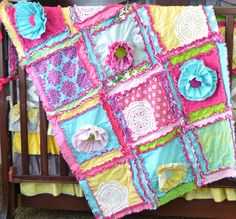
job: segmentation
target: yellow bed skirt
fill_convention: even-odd
[[[33,196],[41,194],[50,194],[54,196],[57,196],[61,194],[65,194],[73,196],[82,197],[83,197],[83,193],[81,188],[79,185],[75,184],[50,183],[37,183],[31,182],[33,183],[26,182],[28,183],[22,183],[20,184],[21,194],[28,196]],[[236,189],[232,188],[202,188],[200,189],[194,190],[191,192],[186,193],[183,197],[184,198],[188,201],[190,201],[196,199],[212,199],[216,202],[221,202],[225,200],[230,201],[236,201]]]
[[[41,194],[50,194],[54,196],[57,196],[61,194],[65,194],[73,196],[82,197],[83,197],[83,193],[81,187],[77,184],[73,184],[53,183],[40,183],[28,182],[24,182],[20,184],[21,195],[22,194],[28,196],[33,196]]]
[[[236,189],[232,188],[199,188],[201,189],[194,190],[185,194],[184,197],[186,200],[190,201],[194,199],[212,199],[216,202],[221,202],[225,200],[232,201],[236,201]]]

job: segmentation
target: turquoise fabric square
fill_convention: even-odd
[[[102,106],[103,105],[99,105],[94,108],[87,111],[81,115],[75,117],[61,123],[60,124],[61,128],[62,128],[68,143],[72,150],[75,156],[78,163],[81,163],[87,160],[100,155],[105,152],[111,151],[117,149],[121,148],[120,147],[118,140],[114,132],[113,131],[111,124]],[[77,130],[83,126],[88,125],[92,125],[90,124],[100,127],[106,131],[108,135],[108,139],[109,141],[105,148],[104,147],[101,151],[97,151],[90,154],[88,153],[78,152],[74,147],[72,143],[72,139],[73,137],[77,132]]]
[[[152,190],[156,192],[157,197],[159,198],[165,195],[166,193],[160,191],[159,188],[159,184],[157,172],[157,168],[165,164],[178,163],[186,165],[187,169],[186,178],[185,176],[184,183],[186,183],[192,181],[194,181],[193,175],[189,165],[186,160],[186,158],[184,154],[184,146],[182,140],[178,137],[177,137],[172,140],[166,144],[148,152],[140,155],[140,156],[143,161],[143,165],[146,170],[148,178],[150,181]]]

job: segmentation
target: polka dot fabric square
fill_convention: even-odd
[[[160,76],[156,73],[151,75],[147,80],[139,84],[139,78],[135,79],[137,83],[134,87],[130,88],[130,89],[120,93],[114,97],[123,115],[129,130],[131,134],[131,139],[128,140],[134,141],[138,139],[142,138],[158,130],[162,127],[170,124],[175,121],[172,111],[171,112],[169,101],[164,88],[162,84]]]

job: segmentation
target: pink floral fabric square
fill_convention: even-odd
[[[34,80],[39,93],[44,101],[44,107],[49,111],[57,108],[62,105],[70,103],[79,98],[96,85],[95,79],[93,76],[93,71],[91,66],[90,69],[87,63],[85,66],[82,59],[87,57],[78,58],[78,54],[84,52],[84,46],[81,40],[79,42],[69,47],[63,49],[54,54],[47,57],[47,59],[41,59],[31,67],[27,68],[27,71],[31,76]],[[90,71],[88,73],[87,69],[88,67]]]

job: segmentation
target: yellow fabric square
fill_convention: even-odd
[[[208,36],[209,30],[207,23],[207,19],[204,11],[202,7],[203,6],[189,7],[178,6],[170,7],[150,6],[151,15],[153,19],[154,25],[155,30],[158,34],[162,43],[167,51],[177,47],[185,45],[185,44],[189,44],[194,41]]]
[[[159,34],[160,38],[160,39],[166,48],[166,50],[171,50],[169,49],[177,47],[181,44],[179,40],[176,36],[174,31],[174,27],[175,21],[176,16],[183,12],[184,8],[182,7],[175,7],[175,9],[172,7],[162,7],[150,6],[151,15],[153,19],[155,31]]]
[[[118,182],[122,187],[126,187],[128,190],[128,198],[129,206],[132,206],[138,204],[142,202],[142,200],[136,191],[136,190],[132,182],[132,175],[130,170],[131,168],[129,164],[125,163],[126,164],[121,164],[114,167],[106,170],[100,173],[93,177],[89,177],[88,180],[90,186],[92,191],[96,193],[101,185],[104,184],[111,182]]]
[[[122,154],[120,150],[113,150],[115,151],[108,152],[102,155],[103,156],[98,156],[94,158],[88,160],[84,162],[80,165],[81,170],[86,171],[91,169],[95,167],[103,164],[107,162],[113,160],[111,159],[117,158],[122,156]]]
[[[74,116],[83,112],[90,108],[94,107],[95,106],[99,103],[99,96],[94,96],[93,98],[88,100],[89,101],[82,102],[81,105],[62,114],[58,117],[58,121],[62,121],[68,119],[69,119]]]

